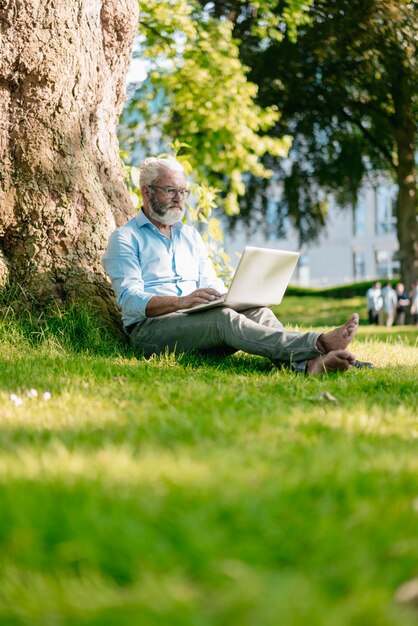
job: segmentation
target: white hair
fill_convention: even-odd
[[[152,185],[157,179],[162,172],[160,171],[164,169],[181,173],[185,176],[185,172],[183,167],[180,162],[173,157],[148,157],[140,164],[140,185]]]

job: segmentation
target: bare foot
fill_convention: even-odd
[[[346,323],[326,333],[320,335],[317,341],[317,347],[323,354],[327,354],[332,351],[339,350],[345,350],[353,338],[358,329],[359,323],[359,317],[357,313],[354,313]]]
[[[335,350],[307,361],[307,366],[306,373],[309,375],[316,375],[333,371],[343,371],[349,369],[355,361],[355,357],[352,353],[345,350]]]

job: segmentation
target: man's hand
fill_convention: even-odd
[[[190,308],[199,304],[206,304],[222,296],[218,291],[211,288],[200,288],[186,296],[153,296],[149,301],[146,308],[146,317],[155,317],[175,312],[184,309]]]
[[[187,309],[200,304],[206,304],[211,302],[221,297],[222,294],[215,290],[211,288],[199,288],[187,296],[183,296],[179,298],[180,302],[180,309]]]

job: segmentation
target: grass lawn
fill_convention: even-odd
[[[278,370],[261,358],[238,354],[223,360],[175,355],[138,361],[125,346],[114,344],[88,315],[72,313],[43,322],[22,323],[7,313],[0,324],[0,548],[0,626],[404,626],[418,623],[418,604],[398,602],[402,585],[418,577],[418,360],[417,328],[407,327],[388,329],[361,327],[352,348],[360,359],[375,361],[375,370],[352,370],[313,379]],[[277,310],[281,320],[305,329],[339,323],[354,309],[364,314],[364,301],[288,297]]]

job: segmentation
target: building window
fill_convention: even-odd
[[[375,252],[376,266],[376,276],[379,278],[387,278],[391,279],[395,275],[399,274],[400,270],[400,263],[396,252],[384,250],[379,250]]]
[[[396,210],[397,188],[394,184],[390,186],[379,186],[376,190],[376,235],[383,235],[396,233]]]
[[[266,237],[268,241],[275,241],[281,238],[286,238],[291,228],[291,223],[289,218],[280,211],[280,205],[278,201],[273,198],[268,198],[267,203],[267,208],[265,221]]]
[[[299,286],[308,286],[310,283],[310,272],[309,259],[306,254],[301,253],[298,265],[298,270]]]
[[[365,196],[364,192],[359,192],[357,203],[354,207],[353,212],[353,232],[354,236],[360,237],[365,235],[366,227],[366,207]]]
[[[266,222],[266,235],[268,241],[274,241],[277,237],[277,220],[278,216],[277,201],[269,197],[267,201]]]
[[[354,279],[363,279],[366,275],[366,265],[365,254],[362,252],[354,252],[353,255],[353,261]]]

